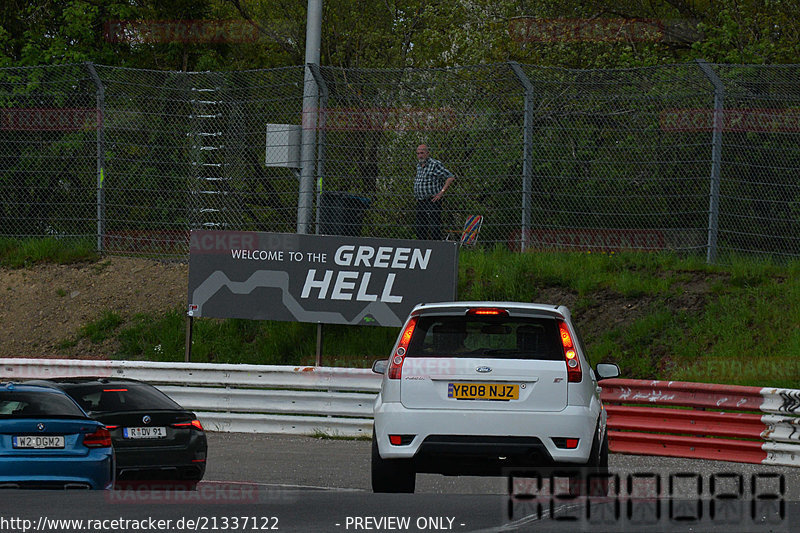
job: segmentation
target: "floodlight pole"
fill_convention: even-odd
[[[308,0],[305,63],[304,84],[302,116],[301,172],[299,188],[297,230],[297,234],[308,234],[311,222],[313,205],[316,150],[316,134],[318,106],[318,88],[311,65],[319,65],[320,55],[322,4],[322,0]]]
[[[308,234],[311,223],[313,207],[315,167],[315,162],[317,157],[316,142],[316,134],[318,110],[318,84],[314,70],[318,68],[320,59],[322,9],[322,0],[308,0],[307,11],[306,46],[302,122],[301,171],[298,202],[297,234]],[[316,359],[316,366],[322,366],[322,323],[318,323],[317,328]]]

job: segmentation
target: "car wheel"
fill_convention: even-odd
[[[603,437],[603,442],[601,446],[601,450],[600,457],[599,466],[607,471],[608,467],[609,451],[608,436],[606,431]]]
[[[398,459],[382,459],[379,453],[376,436],[373,431],[372,446],[371,479],[373,492],[378,493],[413,493],[415,489],[415,482],[416,474],[410,460]]]
[[[608,464],[608,457],[609,453],[608,444],[608,436],[606,430],[598,443],[597,437],[593,445],[589,467],[587,470],[588,496],[607,496],[609,487]]]

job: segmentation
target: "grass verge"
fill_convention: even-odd
[[[666,253],[633,253],[603,254],[546,252],[518,254],[500,247],[489,250],[461,250],[459,265],[458,293],[461,300],[511,300],[566,304],[573,312],[592,362],[612,361],[619,363],[626,378],[661,379],[800,388],[800,261],[777,263],[762,259],[730,257],[723,265],[706,265],[703,258]],[[195,319],[192,358],[196,362],[314,365],[318,327],[314,324],[264,321]],[[84,328],[80,335],[93,339],[114,338],[118,347],[113,358],[183,361],[187,320],[181,308],[158,315],[138,315],[124,319],[110,312]],[[387,357],[399,328],[324,325],[323,330],[323,366],[369,367],[375,359]],[[40,262],[67,262],[91,260],[92,256],[83,248],[65,252],[50,240],[41,243],[0,241],[0,263],[5,266],[23,266]]]
[[[34,238],[22,240],[5,238],[0,238],[0,266],[10,268],[26,268],[41,263],[48,263],[69,264],[83,262],[97,261],[100,257],[95,250],[95,243],[87,239],[76,239]]]

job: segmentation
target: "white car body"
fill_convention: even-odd
[[[401,492],[412,490],[415,472],[436,472],[446,474],[501,474],[504,468],[544,466],[583,466],[601,463],[602,446],[607,460],[606,415],[600,400],[598,383],[573,325],[569,310],[564,306],[511,302],[447,302],[417,305],[412,311],[392,351],[390,360],[373,368],[377,373],[385,368],[381,389],[374,406],[373,486],[376,491],[392,491],[396,485]],[[572,363],[572,371],[568,371],[567,346],[559,340],[568,331]],[[436,336],[449,342],[459,341],[462,345],[448,353]],[[610,378],[616,365],[604,365]],[[482,343],[495,343],[499,349],[487,349]],[[415,331],[408,335],[411,322]],[[479,399],[460,398],[461,394]]]

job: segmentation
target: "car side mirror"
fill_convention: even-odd
[[[372,366],[372,371],[378,374],[385,374],[389,361],[388,359],[384,359],[380,360],[375,360]]]
[[[620,371],[618,365],[611,363],[599,363],[596,367],[597,374],[601,379],[605,379],[617,377],[620,375]]]

